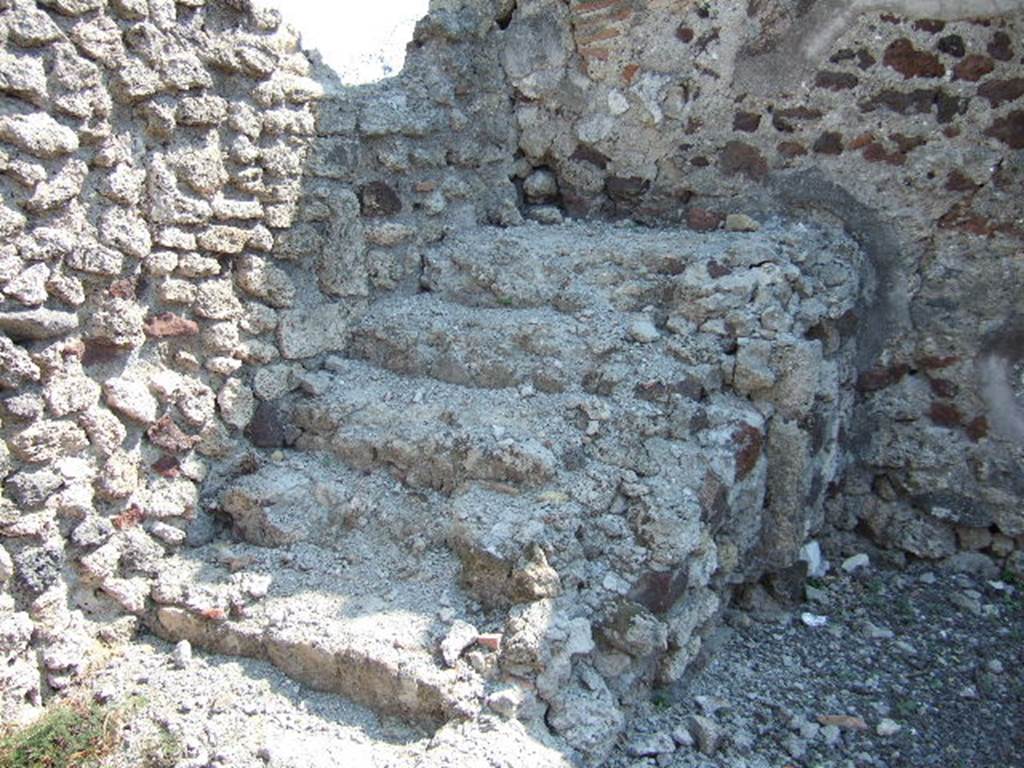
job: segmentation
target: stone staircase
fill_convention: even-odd
[[[701,235],[600,225],[530,226],[453,235],[423,256],[418,290],[381,296],[351,330],[350,343],[275,405],[294,429],[289,449],[255,457],[219,491],[219,508],[232,521],[236,537],[182,553],[166,563],[153,589],[155,630],[219,652],[266,658],[298,680],[433,728],[495,714],[523,721],[540,733],[550,729],[570,755],[598,764],[620,734],[629,700],[653,684],[676,681],[700,653],[701,641],[734,585],[762,575],[755,563],[776,561],[779,553],[762,555],[772,497],[806,501],[785,512],[806,529],[822,505],[805,492],[837,472],[835,444],[846,406],[838,394],[850,351],[840,326],[859,298],[858,251],[841,233],[773,225],[763,232]],[[773,436],[773,423],[794,424],[797,436],[813,430],[800,410],[814,403],[827,414],[803,467],[773,477],[770,450],[792,450]]]

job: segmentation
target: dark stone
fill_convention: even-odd
[[[897,152],[891,153],[887,151],[884,145],[876,141],[865,145],[862,153],[865,160],[872,163],[883,162],[893,165],[901,165],[905,163],[905,155]]]
[[[750,132],[754,132],[759,128],[761,121],[761,115],[749,112],[741,111],[735,113],[733,121],[733,129],[739,131]]]
[[[606,190],[609,197],[616,202],[628,202],[635,201],[645,193],[650,187],[650,181],[639,177],[621,177],[611,176],[606,181]]]
[[[597,150],[583,144],[579,144],[569,159],[579,162],[586,162],[602,170],[606,169],[611,159]]]
[[[373,218],[393,215],[399,213],[402,209],[402,204],[397,192],[385,183],[379,181],[366,184],[360,191],[361,210],[363,216]]]
[[[921,136],[909,136],[899,133],[891,134],[890,138],[896,145],[901,153],[906,154],[927,143],[927,140]]]
[[[684,43],[689,44],[694,39],[695,33],[692,28],[681,24],[676,30],[675,34],[677,39]]]
[[[969,104],[969,99],[959,97],[948,93],[940,89],[936,94],[937,120],[940,124],[945,124],[951,122],[956,116],[966,114]]]
[[[706,393],[698,380],[687,378],[672,382],[667,382],[659,380],[654,380],[638,383],[633,390],[636,398],[652,402],[668,403],[672,401],[675,395],[695,401],[701,401]]]
[[[1005,80],[989,80],[979,86],[978,95],[988,100],[993,108],[1000,106],[1018,99],[1024,94],[1024,78],[1019,77]]]
[[[916,30],[926,32],[930,34],[936,34],[943,31],[947,24],[943,21],[935,19],[918,19],[913,24],[913,28]]]
[[[180,463],[179,459],[174,456],[164,454],[151,465],[151,468],[158,474],[163,477],[172,479],[180,476],[181,472]]]
[[[971,192],[977,190],[980,186],[971,179],[958,170],[952,170],[949,174],[944,188],[949,191],[960,192]]]
[[[812,455],[817,455],[825,446],[828,435],[828,421],[820,412],[814,412],[801,424],[807,431],[811,438],[810,449]]]
[[[858,66],[862,71],[865,71],[874,65],[877,61],[871,53],[866,48],[860,48],[857,54]]]
[[[725,146],[720,156],[720,167],[723,173],[728,176],[741,174],[753,181],[761,180],[767,175],[768,169],[767,162],[755,147],[738,141],[730,141]]]
[[[801,143],[793,141],[787,141],[778,143],[777,150],[783,157],[790,159],[808,154],[806,147]]]
[[[713,259],[708,261],[706,268],[709,276],[713,279],[717,279],[732,274],[733,270],[729,266],[721,264]]]
[[[64,561],[63,553],[57,550],[40,547],[26,549],[13,557],[15,568],[19,583],[31,594],[36,595],[43,593],[59,580]]]
[[[199,332],[199,326],[195,321],[184,318],[170,312],[165,312],[148,318],[145,322],[144,329],[147,335],[154,338],[164,338],[184,336],[196,336]]]
[[[856,383],[856,389],[863,393],[877,391],[888,387],[900,381],[909,371],[908,366],[900,364],[887,367],[877,367],[860,373]]]
[[[675,571],[655,572],[649,572],[640,578],[630,596],[635,601],[654,614],[664,614],[674,605],[685,592],[688,585],[688,572],[686,568],[681,568]]]
[[[996,31],[987,47],[987,51],[992,58],[1001,61],[1010,61],[1014,55],[1014,51],[1011,38],[1005,31]]]
[[[765,577],[765,584],[770,594],[784,606],[795,606],[802,602],[804,595],[804,590],[807,574],[807,564],[802,561],[798,561],[787,568],[772,572]]]
[[[703,156],[699,156],[694,158],[689,162],[695,167],[708,167],[710,164],[710,160]]]
[[[947,368],[960,362],[961,357],[954,355],[945,356],[933,355],[922,355],[916,359],[917,366],[922,369],[929,370],[938,370]]]
[[[934,89],[917,89],[909,92],[890,90],[881,91],[869,99],[859,104],[859,109],[863,112],[871,112],[881,107],[899,114],[926,114],[930,112],[937,96],[938,91]]]
[[[799,122],[819,119],[824,115],[820,110],[803,107],[792,108],[776,110],[773,115],[773,127],[780,132],[790,133],[795,131],[797,126],[793,122]]]
[[[736,482],[741,481],[746,478],[755,467],[761,455],[764,442],[764,434],[759,430],[748,424],[743,424],[733,431],[732,437],[736,447],[735,457],[736,461]]]
[[[819,136],[812,146],[813,151],[818,154],[833,155],[840,155],[843,151],[843,145],[842,134],[835,132],[825,132]]]
[[[278,448],[284,446],[286,441],[286,431],[282,422],[278,407],[271,402],[263,401],[257,406],[251,419],[244,432],[245,437],[257,447],[264,448]]]
[[[903,38],[894,41],[886,48],[883,58],[883,63],[903,75],[904,79],[919,77],[926,78],[935,78],[944,76],[945,68],[936,55],[915,49],[910,40]]]
[[[716,230],[724,221],[725,217],[723,214],[698,207],[691,207],[687,214],[687,221],[689,228],[695,231],[704,232]]]
[[[981,439],[987,436],[989,427],[986,416],[978,416],[965,426],[965,433],[972,442],[977,442]]]
[[[995,120],[990,128],[985,131],[986,135],[994,138],[1006,144],[1012,149],[1024,149],[1024,110],[1015,110],[1007,115]]]
[[[170,416],[165,414],[147,430],[146,434],[153,445],[172,454],[185,453],[192,449],[199,438],[194,436],[189,436],[172,420]]]
[[[929,385],[933,393],[938,397],[949,399],[954,398],[957,394],[960,388],[955,383],[946,379],[936,378],[929,378]]]
[[[957,427],[961,425],[963,420],[961,415],[957,408],[952,404],[936,401],[931,404],[928,415],[931,421],[938,426],[949,428]]]
[[[832,90],[837,92],[854,88],[859,84],[859,78],[855,75],[851,73],[830,71],[821,71],[816,74],[815,85],[817,87]]]
[[[82,365],[87,366],[109,363],[117,360],[123,357],[127,352],[125,349],[96,340],[87,340],[84,344],[84,348],[82,356]]]
[[[728,488],[714,472],[707,469],[698,496],[701,506],[702,518],[714,534],[724,521],[729,510],[728,499]]]
[[[967,56],[961,61],[956,64],[953,70],[954,75],[954,79],[972,82],[976,82],[981,79],[984,75],[991,73],[994,69],[994,63],[991,58],[978,54],[972,54]]]
[[[939,51],[956,58],[963,58],[966,52],[964,41],[960,35],[952,34],[940,39],[937,45]]]

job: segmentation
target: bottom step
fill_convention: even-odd
[[[151,594],[157,606],[149,621],[155,633],[171,641],[186,639],[196,646],[220,653],[269,660],[287,675],[314,688],[337,693],[381,713],[398,715],[427,727],[437,727],[454,718],[471,717],[479,711],[484,685],[482,677],[462,658],[444,662],[437,648],[456,619],[480,622],[475,606],[458,590],[459,561],[430,531],[431,518],[439,517],[433,504],[398,490],[387,476],[367,476],[297,458],[238,480],[221,497],[241,524],[235,530],[250,541],[212,544],[187,551],[165,561]]]

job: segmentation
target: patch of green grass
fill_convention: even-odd
[[[0,738],[0,768],[87,768],[101,765],[102,758],[114,751],[118,743],[120,713],[108,707],[70,703],[53,707],[34,723],[22,729]]]

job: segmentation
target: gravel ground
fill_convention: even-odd
[[[713,649],[706,669],[672,691],[660,691],[634,715],[631,729],[608,764],[609,768],[939,768],[1014,768],[1024,764],[1024,588],[1005,582],[914,567],[902,571],[882,570],[868,564],[848,574],[840,570],[808,585],[806,602],[787,611],[760,600],[757,610],[730,612],[726,626],[709,641]],[[308,768],[419,765],[439,739],[376,715],[339,697],[313,691],[288,679],[267,663],[198,653],[183,653],[159,641],[145,639],[108,658],[77,693],[129,706],[131,714],[124,732],[126,749],[105,768],[236,768]],[[472,765],[518,766],[517,756],[541,746],[499,725],[449,737],[466,740],[478,758]],[[444,758],[430,764],[458,766],[461,758]],[[528,763],[548,765],[549,751]]]
[[[748,767],[843,768],[1011,768],[1024,765],[1024,589],[1001,581],[914,568],[902,572],[882,571],[869,566],[811,582],[806,603],[788,611],[731,614],[726,628],[713,640],[717,647],[707,668],[685,687],[656,697],[634,721],[634,730],[610,766]],[[659,751],[668,746],[667,735],[682,745],[672,753]]]

